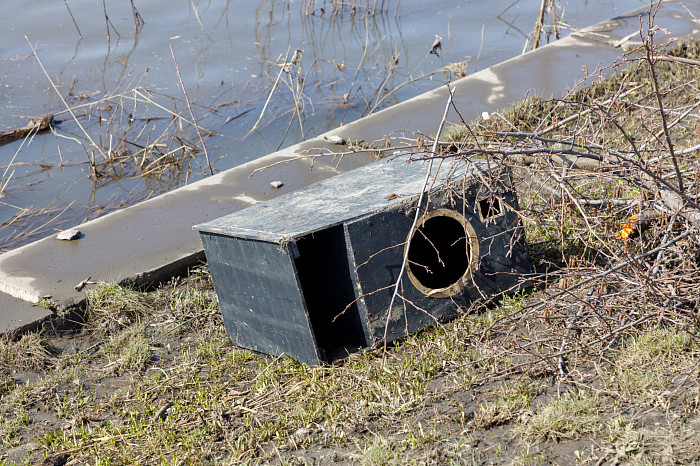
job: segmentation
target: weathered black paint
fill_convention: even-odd
[[[291,247],[262,241],[246,240],[215,234],[202,233],[202,239],[228,335],[235,344],[258,351],[279,355],[283,353],[291,355],[304,363],[317,364],[323,360],[319,352],[298,278]]]
[[[346,223],[346,230],[350,245],[351,267],[356,270],[354,279],[361,314],[367,318],[368,338],[369,345],[383,344],[385,329],[388,342],[436,323],[445,321],[456,316],[461,308],[466,308],[476,300],[493,297],[502,293],[519,289],[521,280],[530,270],[526,245],[516,212],[517,201],[506,173],[502,173],[499,196],[505,205],[512,206],[501,215],[483,222],[477,210],[482,187],[475,179],[460,180],[431,194],[427,211],[439,208],[455,208],[469,221],[479,239],[479,252],[478,267],[468,285],[460,293],[448,298],[435,298],[427,296],[414,287],[408,279],[403,280],[402,295],[406,300],[396,300],[390,316],[388,310],[393,289],[382,289],[395,282],[403,259],[404,247],[387,248],[391,245],[398,245],[404,242],[408,236],[415,210],[398,207]]]
[[[529,272],[529,261],[517,214],[517,202],[508,174],[482,162],[461,162],[441,171],[430,183],[432,189],[421,210],[450,209],[463,215],[477,234],[479,255],[476,269],[460,292],[444,299],[429,296],[417,289],[407,277],[402,280],[401,295],[389,313],[392,288],[398,277],[427,165],[420,163],[407,163],[405,157],[389,162],[377,162],[197,227],[209,262],[228,335],[237,345],[276,355],[287,354],[305,363],[314,364],[333,360],[361,347],[381,345],[386,334],[388,342],[452,317],[476,300],[517,289],[522,275]],[[499,200],[492,206],[483,200],[494,196]]]

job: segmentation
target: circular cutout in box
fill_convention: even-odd
[[[436,209],[421,217],[411,234],[411,241],[407,256],[407,273],[414,286],[425,295],[438,298],[448,297],[457,294],[465,287],[477,265],[479,254],[479,244],[475,231],[467,219],[457,211],[446,209]]]

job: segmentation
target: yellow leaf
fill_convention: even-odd
[[[625,239],[632,235],[636,231],[636,227],[638,222],[637,216],[633,215],[627,219],[623,223],[623,227],[621,231],[615,233],[616,238]]]
[[[630,236],[635,232],[634,228],[633,228],[629,226],[625,226],[621,231],[615,233],[615,236],[620,239],[626,239]]]

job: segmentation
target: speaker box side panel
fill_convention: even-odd
[[[517,212],[518,206],[517,197],[507,176],[496,191],[486,190],[483,186],[475,185],[468,191],[464,199],[464,205],[470,214],[471,222],[479,238],[479,269],[474,275],[474,283],[481,296],[491,297],[516,292],[524,287],[524,279],[531,271],[524,230]]]
[[[346,224],[350,255],[360,307],[365,313],[363,317],[368,336],[368,345],[375,346],[383,342],[385,335],[388,342],[404,337],[423,328],[455,316],[457,311],[452,302],[427,297],[416,289],[405,275],[399,288],[399,292],[390,313],[389,308],[394,287],[403,261],[406,240],[410,231],[413,219],[410,212],[398,207],[387,211],[380,212]]]
[[[233,343],[246,348],[275,355],[287,354],[307,364],[319,364],[321,360],[312,330],[289,244],[284,246],[274,243],[236,238],[201,231],[201,236],[227,332]]]

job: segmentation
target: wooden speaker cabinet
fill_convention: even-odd
[[[452,318],[475,301],[518,290],[523,276],[531,271],[523,232],[517,213],[517,200],[508,170],[477,160],[435,161],[415,228],[411,229],[429,164],[402,156],[388,161],[382,160],[195,227],[200,233],[229,337],[236,345],[275,355],[286,354],[311,365],[338,359],[359,348],[381,345],[421,329]],[[407,254],[407,267],[393,309],[389,310],[391,297],[406,251],[408,237],[412,239]]]

